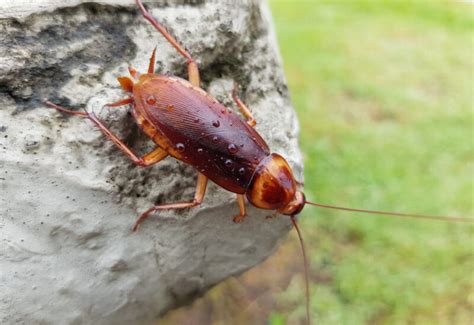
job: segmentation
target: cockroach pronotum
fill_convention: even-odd
[[[256,123],[250,111],[237,95],[238,88],[234,85],[233,98],[245,119],[233,113],[215,99],[200,88],[200,77],[197,63],[192,57],[145,8],[140,0],[135,0],[144,18],[149,21],[186,60],[189,81],[173,76],[167,76],[155,73],[155,48],[150,59],[147,73],[141,74],[129,67],[130,77],[119,77],[118,81],[128,97],[105,106],[113,107],[132,105],[132,115],[143,132],[158,146],[140,158],[116,136],[91,112],[81,112],[67,109],[46,100],[47,105],[60,111],[89,119],[124,153],[137,165],[147,167],[157,163],[169,156],[173,157],[194,167],[198,172],[196,190],[193,201],[156,205],[143,212],[132,228],[135,232],[144,220],[158,210],[191,208],[200,205],[204,197],[208,179],[227,190],[236,194],[240,213],[232,219],[235,223],[242,222],[246,216],[245,201],[260,209],[272,210],[290,217],[299,237],[305,268],[306,292],[306,319],[310,323],[309,300],[308,263],[302,237],[295,215],[299,214],[306,204],[324,208],[395,216],[452,221],[473,222],[470,218],[432,216],[347,208],[311,202],[307,201],[302,191],[297,190],[297,184],[289,164],[281,155],[271,152],[267,144],[253,127]],[[224,158],[215,159],[216,155]]]

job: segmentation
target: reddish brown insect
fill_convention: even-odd
[[[243,120],[200,88],[199,71],[195,61],[150,15],[140,2],[136,1],[144,16],[187,60],[189,77],[189,81],[176,77],[154,74],[155,49],[151,57],[147,74],[141,74],[130,68],[132,78],[124,77],[117,78],[123,89],[129,97],[106,106],[113,107],[132,104],[132,113],[138,125],[157,145],[156,149],[142,157],[137,157],[134,153],[91,113],[71,111],[49,102],[47,104],[61,111],[88,118],[127,155],[138,165],[146,167],[157,163],[166,157],[171,156],[195,167],[199,171],[195,197],[192,201],[153,206],[142,214],[133,227],[134,231],[153,212],[164,209],[177,209],[195,207],[203,201],[208,178],[225,189],[237,194],[237,198],[240,214],[234,217],[234,222],[240,222],[246,217],[245,199],[258,208],[274,210],[287,215],[294,215],[300,212],[304,205],[304,194],[296,190],[296,183],[290,167],[284,158],[275,153],[271,153],[269,147],[253,127],[256,123],[249,110],[237,96],[237,87],[234,88],[233,98],[247,120]]]
[[[307,261],[302,238],[295,217],[303,208],[306,203],[320,207],[352,211],[410,217],[456,221],[472,221],[468,219],[440,217],[354,209],[331,206],[306,201],[303,192],[297,190],[297,185],[290,167],[283,157],[275,153],[271,153],[269,147],[253,127],[256,123],[250,111],[237,96],[237,87],[234,87],[233,97],[241,112],[246,117],[245,121],[224,106],[200,88],[200,79],[197,62],[176,41],[146,10],[140,0],[135,0],[143,15],[169,42],[187,60],[189,81],[176,77],[154,74],[155,55],[156,49],[152,52],[147,74],[140,74],[133,69],[129,68],[132,78],[119,76],[118,81],[129,97],[105,106],[112,107],[132,104],[132,114],[140,128],[158,147],[140,158],[109,130],[93,113],[72,111],[47,101],[48,105],[60,111],[89,119],[137,165],[147,167],[157,163],[169,155],[195,167],[198,173],[195,195],[193,201],[156,205],[143,213],[138,219],[133,227],[134,232],[145,219],[158,210],[191,208],[201,204],[205,194],[208,178],[228,191],[236,193],[240,214],[234,217],[234,222],[242,222],[246,216],[245,197],[253,205],[262,209],[273,210],[289,216],[299,235],[304,259],[306,276],[307,319],[309,324],[309,294]]]

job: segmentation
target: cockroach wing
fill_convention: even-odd
[[[193,86],[185,80],[179,78],[154,75],[144,75],[134,87],[135,106],[138,117],[143,116],[144,120],[154,129],[153,140],[175,158],[191,165],[217,184],[230,191],[241,194],[245,193],[253,175],[256,167],[263,158],[269,155],[270,151],[267,145],[258,133],[237,115],[199,88]]]

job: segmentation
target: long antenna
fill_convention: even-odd
[[[305,247],[302,235],[294,215],[291,215],[291,220],[297,232],[299,239],[302,251],[304,265],[305,275],[306,298],[306,316],[307,324],[309,325],[310,323],[310,301],[309,280],[309,275],[308,262],[306,254]]]
[[[442,221],[461,222],[474,223],[474,219],[472,218],[457,217],[441,216],[435,216],[405,213],[391,212],[372,210],[361,209],[349,208],[337,206],[322,204],[306,201],[304,203],[323,208],[341,210],[360,213],[364,213],[373,214],[394,216],[401,217],[410,218],[425,219]]]

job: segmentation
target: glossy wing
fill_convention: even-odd
[[[235,193],[244,193],[249,184],[254,171],[259,162],[269,154],[269,148],[259,134],[237,115],[200,89],[181,79],[156,76],[134,87],[134,92],[137,108],[141,106],[142,113],[147,121],[153,125],[168,144],[166,150],[173,156],[193,166],[219,185]]]

